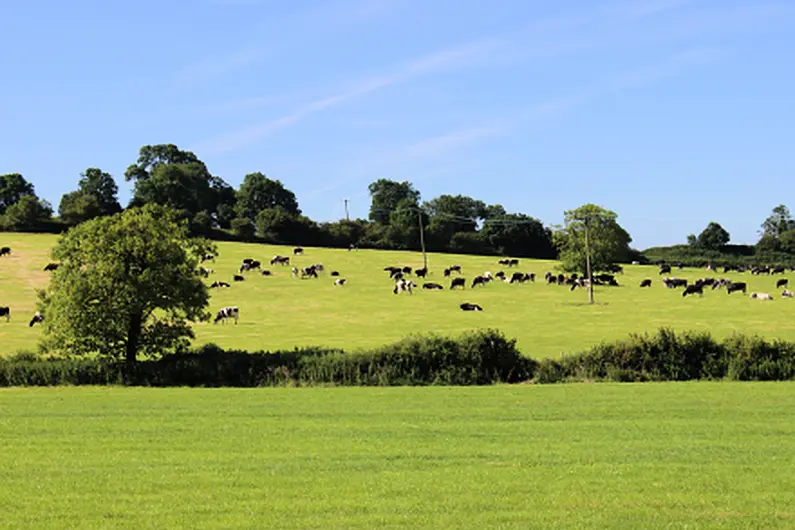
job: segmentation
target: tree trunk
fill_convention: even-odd
[[[139,312],[133,314],[129,326],[126,348],[125,358],[128,368],[133,368],[135,364],[138,350],[141,333],[142,323],[142,314]]]

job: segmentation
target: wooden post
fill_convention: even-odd
[[[589,233],[589,220],[587,217],[585,220],[585,236],[586,258],[586,274],[588,278],[589,285],[588,289],[589,295],[589,303],[592,304],[594,303],[593,285],[593,280],[590,261]]]
[[[420,234],[420,239],[423,257],[424,268],[427,270],[427,259],[424,238],[424,229],[422,221],[422,211],[418,209],[418,215]]]

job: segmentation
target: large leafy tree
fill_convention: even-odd
[[[35,196],[34,186],[30,183],[19,173],[12,173],[0,175],[0,215],[5,213],[6,209],[19,201],[24,196]]]
[[[718,251],[725,247],[730,242],[730,234],[718,223],[714,222],[710,222],[706,228],[700,233],[696,239],[696,245],[704,249]]]
[[[139,156],[136,163],[129,166],[125,173],[125,181],[136,181],[146,180],[151,177],[151,171],[158,166],[164,164],[185,164],[201,162],[195,154],[189,151],[180,150],[175,144],[159,144],[157,145],[146,145],[141,147],[139,151]]]
[[[552,238],[552,232],[539,220],[524,214],[503,214],[487,219],[484,223],[481,232],[485,240],[500,254],[508,256],[527,257],[542,259],[553,259],[558,256]]]
[[[60,217],[68,224],[73,225],[101,215],[111,215],[120,212],[122,208],[117,199],[118,188],[112,176],[108,173],[96,168],[89,168],[82,174],[78,184],[78,189],[63,195],[58,209]]]
[[[280,207],[289,214],[300,215],[300,211],[295,194],[289,190],[278,180],[271,180],[260,172],[246,174],[237,193],[237,217],[243,217],[255,222],[260,211],[273,208]]]
[[[586,259],[586,227],[590,254],[591,271],[609,270],[611,266],[628,258],[631,252],[630,248],[631,238],[627,231],[617,223],[617,213],[593,204],[587,204],[564,213],[564,227],[553,234],[554,241],[559,250],[563,269],[570,272],[587,274]]]
[[[371,204],[369,216],[370,220],[386,225],[390,224],[391,217],[392,213],[399,209],[412,208],[418,208],[421,196],[420,192],[415,189],[409,181],[399,182],[387,179],[379,179],[368,186],[371,197]]]
[[[41,228],[42,223],[50,219],[53,212],[51,205],[45,200],[40,200],[34,195],[22,195],[20,199],[10,205],[0,219],[3,229],[13,231],[34,231]]]
[[[778,239],[784,233],[790,230],[795,230],[795,223],[787,206],[782,204],[777,206],[772,210],[771,215],[762,223],[762,236],[768,236]]]
[[[196,273],[201,256],[215,251],[215,246],[205,240],[188,237],[186,223],[178,221],[174,211],[157,205],[147,205],[112,216],[95,218],[72,229],[57,243],[51,255],[62,264],[53,275],[48,289],[40,294],[40,308],[45,314],[45,347],[78,355],[95,354],[134,363],[139,356],[152,356],[186,347],[193,333],[187,322],[207,319],[208,290]]]
[[[473,233],[477,231],[478,220],[484,218],[487,213],[487,207],[484,202],[467,196],[459,195],[442,195],[424,203],[423,208],[430,218],[428,228],[428,239],[431,246],[437,249],[443,249],[449,245],[454,234],[459,233]]]

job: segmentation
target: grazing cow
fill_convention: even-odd
[[[403,279],[404,275],[402,271],[398,270],[390,273],[390,279],[397,280]]]
[[[269,270],[262,270],[261,273],[262,276],[272,276],[272,272]]]
[[[423,268],[416,269],[414,272],[417,278],[425,278],[427,275],[428,271],[427,267],[423,267]]]
[[[444,277],[449,277],[451,273],[451,272],[449,268],[445,268],[443,272]]]
[[[703,297],[703,285],[696,283],[686,287],[683,291],[682,296],[685,297],[690,294],[698,294]]]
[[[780,267],[775,267],[775,268],[771,270],[771,274],[781,274],[785,273],[785,267],[778,266]]]
[[[460,304],[460,308],[464,311],[483,311],[482,307],[476,304],[470,303],[465,302],[465,303]]]
[[[557,281],[559,285],[561,285],[565,284],[566,280],[566,276],[562,273],[557,276]]]
[[[490,279],[485,276],[479,275],[473,279],[473,281],[471,287],[472,288],[476,287],[478,285],[485,285]]]
[[[6,246],[7,247],[4,247],[0,248],[0,257],[11,254],[11,248]]]
[[[731,294],[733,292],[738,291],[742,291],[745,295],[747,292],[747,286],[745,282],[730,282],[726,286],[727,290],[727,294]]]
[[[652,283],[652,280],[650,279],[645,279],[640,283],[640,287],[642,288],[647,287],[651,287]]]
[[[8,307],[0,307],[0,317],[6,316],[7,321],[10,321],[10,308]]]
[[[197,269],[197,274],[202,277],[207,278],[212,273],[214,273],[214,270],[205,268],[200,266],[198,270]]]
[[[336,277],[340,276],[340,273],[337,271],[331,271],[329,276]]]
[[[465,287],[465,279],[463,278],[454,278],[451,283],[450,290],[454,289],[455,287],[460,286],[463,290]]]
[[[306,277],[311,277],[318,278],[317,270],[318,270],[316,266],[314,265],[310,265],[312,266],[305,267],[300,270],[300,274],[302,279]]]
[[[610,281],[615,279],[615,277],[611,274],[602,273],[595,276],[593,277],[603,282],[609,283]]]
[[[773,300],[772,296],[770,294],[766,293],[752,293],[750,296],[751,299],[766,300]]]
[[[623,274],[623,267],[617,264],[612,264],[608,266],[608,271],[614,274]]]
[[[342,286],[346,283],[346,279],[342,278],[339,278],[334,281],[334,285],[337,286]]]
[[[451,265],[448,270],[451,272],[457,272],[460,274],[462,274],[462,269],[461,265]]]
[[[46,271],[55,271],[59,266],[59,264],[57,263],[50,263],[46,265],[43,270]]]
[[[303,255],[304,251],[305,250],[301,247],[296,247],[295,249],[294,247],[293,254],[295,255],[299,255],[299,254]]]
[[[215,288],[230,287],[230,284],[226,282],[220,281],[214,281],[210,286],[210,288]]]
[[[668,265],[663,265],[659,267],[661,268],[660,269],[659,273],[660,275],[665,274],[670,274],[671,272],[671,267]]]
[[[238,307],[234,306],[229,306],[231,307],[226,307],[219,310],[214,321],[214,325],[221,321],[225,324],[227,323],[227,319],[233,318],[236,326],[239,318],[239,311]]]
[[[443,286],[439,284],[435,283],[424,283],[423,285],[423,289],[432,290],[443,290]]]
[[[390,273],[390,274],[393,272],[398,272],[402,271],[402,268],[400,267],[388,266],[383,269],[383,270]]]
[[[411,274],[413,269],[411,268],[413,267],[405,266],[400,270],[405,274]]]
[[[242,261],[243,264],[250,264],[254,262],[255,260],[252,258],[244,258]]]
[[[44,317],[41,313],[37,311],[33,316],[29,323],[29,327],[33,327],[36,323],[40,323],[44,321]]]
[[[261,269],[261,262],[254,260],[250,261],[244,261],[241,265],[239,272],[241,274],[244,272],[255,269]]]
[[[516,259],[502,259],[497,262],[501,265],[505,265],[509,267],[518,266],[520,260]]]
[[[514,272],[508,282],[509,283],[511,284],[516,283],[523,283],[528,279],[526,275],[524,273],[518,272]]]
[[[294,266],[293,266],[291,271],[293,277],[297,277],[299,272],[298,268]]]
[[[501,280],[505,280],[505,274],[503,271],[499,271],[499,272],[495,274],[495,278],[497,278]]]
[[[233,281],[238,282],[246,280],[244,279],[246,278],[240,275],[234,275],[233,277]]]
[[[401,292],[408,292],[411,296],[412,292],[412,288],[418,286],[412,281],[404,279],[399,279],[395,284],[393,291],[394,294],[398,294]]]
[[[289,265],[290,263],[290,257],[286,256],[275,255],[270,261],[270,265],[278,264],[283,265]]]
[[[206,261],[213,261],[214,263],[216,255],[212,254],[206,254],[202,256],[201,261],[203,263]]]
[[[662,280],[667,288],[688,287],[688,279],[672,278],[667,277]]]
[[[781,279],[777,281],[776,286],[777,289],[788,285],[788,279]]]
[[[786,289],[782,292],[781,297],[795,298],[795,293],[793,293],[793,291]]]

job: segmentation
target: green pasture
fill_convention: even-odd
[[[0,477],[0,528],[303,528],[795,528],[795,386],[791,383],[647,383],[643,384],[530,385],[479,387],[260,389],[159,389],[98,387],[0,390]]]
[[[765,337],[795,340],[795,300],[781,298],[774,281],[782,276],[752,276],[748,273],[722,274],[692,269],[673,273],[691,279],[712,275],[747,280],[751,291],[770,292],[776,300],[763,303],[738,293],[708,290],[704,297],[681,297],[681,290],[665,289],[655,266],[628,266],[619,279],[621,287],[596,287],[596,305],[587,305],[587,291],[545,285],[543,277],[556,263],[522,259],[517,270],[499,266],[495,257],[428,254],[429,280],[445,285],[445,291],[415,290],[414,295],[392,295],[392,284],[383,268],[389,265],[422,266],[421,253],[365,250],[355,251],[307,248],[305,255],[292,259],[299,267],[321,262],[328,270],[318,279],[293,279],[289,267],[265,265],[274,273],[270,278],[250,271],[243,283],[230,282],[242,259],[248,257],[267,263],[274,254],[292,254],[290,247],[219,242],[220,255],[216,263],[206,264],[216,272],[207,281],[221,280],[233,283],[231,288],[212,292],[211,311],[234,304],[240,308],[240,325],[196,324],[197,343],[215,342],[223,347],[256,350],[290,349],[296,346],[319,345],[351,349],[384,345],[413,333],[457,334],[468,329],[494,327],[517,339],[522,352],[537,358],[581,351],[601,341],[623,338],[632,332],[654,331],[662,326],[711,332],[718,339],[736,332],[759,334]],[[0,245],[13,247],[12,256],[0,258],[0,305],[12,307],[12,322],[0,321],[0,349],[2,353],[35,348],[41,329],[26,326],[35,306],[35,288],[47,286],[48,274],[42,271],[57,236],[4,233]],[[533,284],[513,285],[497,282],[471,290],[470,283],[475,274],[501,271],[535,272],[540,280]],[[449,291],[449,281],[441,276],[444,266],[460,264],[468,282],[465,291]],[[462,312],[457,305],[465,301],[481,304],[484,312]],[[338,270],[348,283],[343,287],[334,287],[329,271]],[[653,288],[642,289],[637,286],[643,278],[653,278]]]

